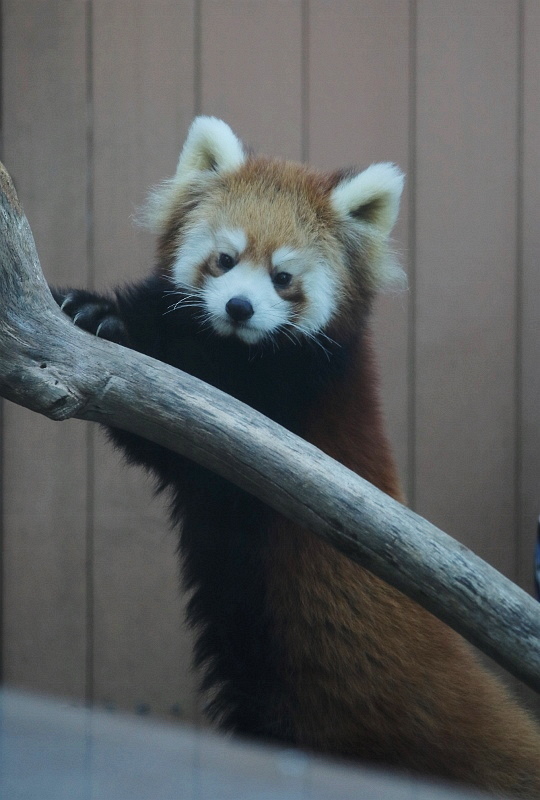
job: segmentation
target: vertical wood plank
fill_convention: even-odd
[[[307,131],[309,159],[321,167],[334,169],[355,164],[363,168],[376,161],[394,161],[407,173],[409,168],[409,92],[410,70],[409,31],[409,0],[369,0],[359,3],[354,0],[339,0],[331,3],[324,0],[312,0],[309,10],[308,69],[308,114]],[[377,349],[381,366],[384,405],[390,437],[394,447],[403,481],[407,484],[408,442],[408,293],[381,296],[375,310],[375,330]],[[402,265],[406,267],[408,240],[408,204],[405,192],[400,219],[394,235]]]
[[[111,286],[111,281],[129,281],[147,273],[153,257],[154,240],[131,222],[151,186],[174,174],[180,149],[194,112],[194,9],[194,0],[160,0],[150,3],[139,0],[114,1],[93,0],[93,62],[94,130],[93,146],[95,191],[94,205],[96,281],[98,285]]]
[[[270,3],[259,0],[201,0],[201,90],[202,112],[224,118],[245,142],[259,152],[299,160],[302,152],[301,89],[302,52],[301,47],[301,0],[276,0]]]
[[[56,424],[6,402],[4,417],[4,677],[7,683],[43,691],[84,697],[86,677],[86,593],[85,570],[86,546],[86,427],[79,423]],[[86,4],[59,0],[47,2],[7,0],[3,1],[3,102],[4,130],[3,159],[12,174],[32,227],[44,271],[51,283],[64,284],[75,269],[84,281],[87,273],[86,230],[87,201],[86,100]]]
[[[516,247],[517,132],[519,19],[517,0],[454,0],[450,3],[433,0],[418,0],[417,59],[417,206],[416,324],[417,510],[468,545],[509,576],[514,576],[515,489]]]
[[[198,113],[209,114],[225,120],[247,145],[259,153],[298,160],[302,157],[302,0],[279,0],[269,3],[259,0],[199,0],[200,50],[197,55],[199,67],[197,92],[199,103]]]
[[[540,5],[536,0],[524,0],[523,48],[523,160],[522,237],[523,270],[521,288],[521,370],[520,479],[520,547],[518,553],[518,577],[523,587],[532,590],[532,568],[536,523],[540,510],[540,361],[539,357],[540,343],[540,231],[538,223],[538,211],[540,203]]]
[[[194,13],[192,0],[157,0],[151,4],[140,0],[93,0],[93,64],[94,138],[93,142],[95,283],[104,288],[147,273],[151,265],[153,241],[130,224],[130,217],[141,202],[149,186],[174,173],[180,146],[194,111]],[[95,582],[94,653],[95,700],[165,714],[178,709],[182,716],[192,719],[195,712],[192,679],[188,672],[192,646],[184,627],[175,536],[169,533],[163,498],[152,500],[152,485],[140,470],[128,469],[101,435],[96,439],[94,459],[94,578]]]

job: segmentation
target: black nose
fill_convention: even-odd
[[[240,296],[238,297],[234,297],[229,300],[226,305],[226,310],[229,316],[236,322],[242,322],[246,321],[253,316],[254,310],[249,300]]]

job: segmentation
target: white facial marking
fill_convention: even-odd
[[[279,269],[293,266],[294,264],[298,264],[305,260],[305,255],[299,250],[285,246],[279,248],[272,254],[271,261],[274,268]]]
[[[307,303],[307,308],[303,310],[301,318],[298,323],[303,329],[311,333],[319,331],[327,324],[335,310],[336,302],[335,281],[332,277],[330,265],[314,250],[308,249],[302,250],[289,247],[281,247],[274,252],[272,258],[272,264],[277,271],[289,271],[293,276],[301,276],[303,292]]]
[[[316,250],[283,246],[274,251],[271,258],[273,273],[288,272],[299,283],[305,302],[299,309],[275,285],[266,267],[241,259],[247,247],[247,235],[242,229],[224,228],[212,231],[205,222],[194,225],[185,235],[173,266],[174,281],[181,287],[193,287],[199,284],[201,265],[209,258],[218,257],[220,252],[231,255],[237,263],[229,271],[217,276],[209,275],[205,278],[200,294],[201,304],[214,330],[221,335],[234,335],[246,343],[253,344],[289,325],[297,331],[309,334],[317,333],[328,323],[335,311],[337,302],[335,283],[330,265]],[[227,302],[236,297],[248,300],[253,309],[253,315],[243,322],[235,323],[226,310]]]
[[[217,252],[225,252],[237,258],[239,258],[247,247],[247,237],[245,233],[242,229],[219,229],[214,236],[215,244]]]
[[[223,251],[238,260],[247,245],[247,235],[240,229],[221,229],[214,233],[205,223],[198,223],[188,230],[180,246],[172,268],[173,278],[179,287],[194,286],[197,280],[198,270],[201,264],[213,254],[217,255]]]
[[[307,302],[307,308],[303,314],[301,322],[303,328],[311,332],[320,331],[330,320],[336,310],[337,300],[335,284],[335,278],[332,277],[330,265],[324,260],[319,258],[312,263],[310,268],[303,276],[303,284],[304,292]]]
[[[196,282],[199,266],[213,253],[215,246],[213,233],[205,223],[198,223],[187,231],[177,253],[172,269],[173,280],[180,287],[193,286]]]
[[[247,343],[254,343],[261,340],[285,324],[289,318],[289,304],[278,296],[266,269],[245,262],[237,265],[232,269],[217,278],[208,278],[202,293],[204,305],[210,316],[212,324],[217,333],[225,335],[234,334]],[[240,325],[235,325],[227,313],[226,305],[233,297],[242,297],[250,302],[254,312],[252,317]]]

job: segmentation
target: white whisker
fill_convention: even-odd
[[[176,311],[180,308],[201,308],[203,304],[202,298],[203,294],[202,289],[186,285],[181,285],[174,289],[163,292],[166,296],[179,298],[176,302],[170,305],[164,313],[167,314]]]

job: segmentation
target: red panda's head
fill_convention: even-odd
[[[374,290],[399,274],[388,245],[388,237],[396,219],[403,182],[402,173],[392,164],[375,164],[360,172],[323,174],[299,164],[253,156],[245,152],[241,142],[224,122],[210,117],[199,117],[193,122],[179,160],[175,176],[153,192],[145,214],[151,227],[160,234],[159,269],[166,271],[175,286],[200,307],[201,315],[219,335],[234,335],[250,345],[281,334],[294,338],[355,326]]]

